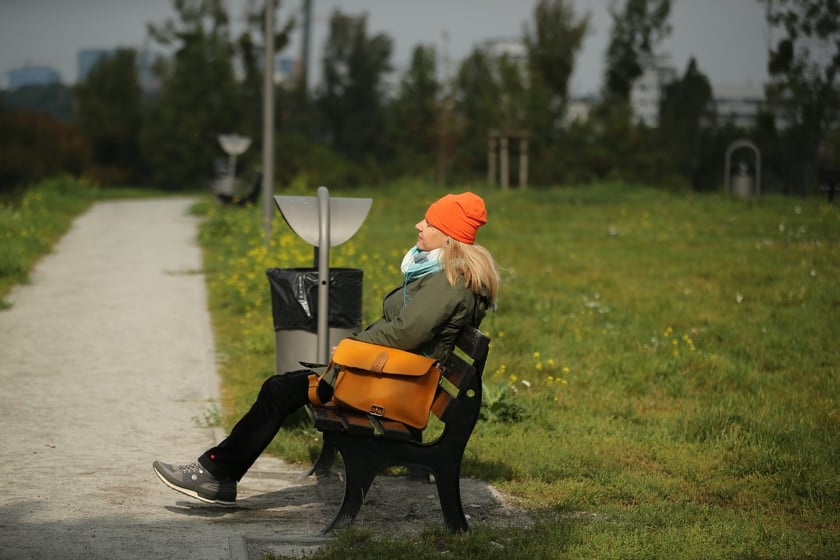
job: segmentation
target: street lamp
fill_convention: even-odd
[[[222,148],[229,156],[228,180],[229,194],[234,195],[234,182],[236,158],[247,150],[251,143],[251,139],[246,137],[235,134],[230,134],[226,135],[219,135],[218,140]]]

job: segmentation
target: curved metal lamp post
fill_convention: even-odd
[[[318,273],[317,360],[323,364],[328,363],[330,354],[329,341],[329,248],[346,242],[358,231],[367,216],[372,204],[372,198],[330,198],[328,189],[322,186],[317,189],[317,197],[285,196],[274,196],[275,202],[283,217],[292,230],[308,243],[316,247],[315,256]]]
[[[234,194],[234,185],[236,158],[247,150],[251,142],[250,138],[233,134],[219,135],[218,140],[222,148],[229,155],[228,182],[228,186],[230,190],[230,194]]]

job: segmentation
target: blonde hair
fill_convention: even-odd
[[[463,243],[450,237],[449,243],[443,247],[442,261],[444,272],[450,285],[454,286],[459,279],[463,279],[467,288],[473,292],[488,297],[492,306],[496,303],[500,280],[499,274],[495,261],[487,249],[480,245]]]

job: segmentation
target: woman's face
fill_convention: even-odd
[[[420,251],[431,251],[445,246],[447,239],[446,235],[423,219],[415,225],[418,235],[416,246]]]

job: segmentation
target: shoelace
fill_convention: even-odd
[[[178,470],[182,471],[186,474],[203,474],[204,470],[203,466],[199,462],[195,462],[187,465],[182,465],[178,467]]]

